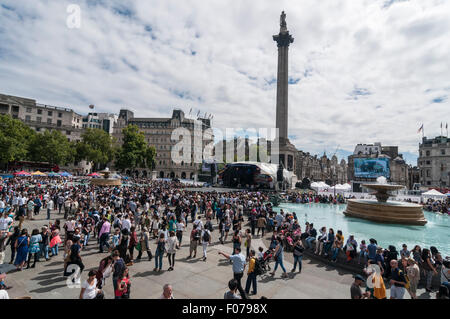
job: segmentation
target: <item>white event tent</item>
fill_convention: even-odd
[[[434,189],[432,189],[422,194],[422,198],[423,196],[425,200],[426,200],[430,198],[437,200],[442,200],[446,198],[446,195],[441,193],[438,191]]]

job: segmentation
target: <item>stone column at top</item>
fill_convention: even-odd
[[[277,84],[276,116],[276,126],[279,131],[279,141],[280,145],[286,144],[288,140],[288,52],[289,46],[294,40],[287,29],[286,20],[285,21],[286,15],[283,11],[280,17],[280,30],[279,34],[273,36],[273,40],[277,42],[278,50],[278,61]]]

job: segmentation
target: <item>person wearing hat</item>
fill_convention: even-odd
[[[351,294],[351,299],[367,299],[370,297],[370,293],[371,292],[367,291],[363,293],[360,288],[362,283],[366,281],[365,280],[361,275],[355,275],[354,278],[355,279],[351,286],[350,292]]]

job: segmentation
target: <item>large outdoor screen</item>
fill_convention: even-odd
[[[354,158],[354,173],[355,177],[364,178],[376,178],[382,176],[389,178],[390,176],[389,159],[385,158]]]

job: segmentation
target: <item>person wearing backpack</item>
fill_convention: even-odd
[[[391,287],[390,294],[391,295],[390,299],[403,299],[403,297],[405,293],[405,286],[407,285],[407,281],[405,277],[405,275],[402,270],[399,269],[397,260],[394,259],[390,261],[391,273],[391,278],[390,283]]]
[[[249,267],[247,275],[248,275],[247,278],[245,292],[248,296],[249,294],[251,285],[253,285],[253,289],[252,294],[255,295],[257,294],[257,279],[256,281],[257,274],[256,263],[255,250],[251,249],[249,253]]]
[[[201,237],[201,232],[194,224],[194,227],[192,231],[191,230],[190,245],[190,254],[187,258],[195,258],[196,256],[197,249],[198,243]],[[192,253],[194,253],[194,256],[192,257]]]
[[[201,238],[203,250],[203,261],[206,261],[207,257],[207,248],[208,246],[211,242],[211,233],[209,229],[205,227],[205,229],[203,229]]]

